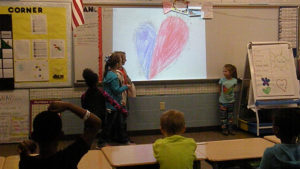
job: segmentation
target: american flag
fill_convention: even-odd
[[[83,24],[84,24],[83,6],[82,0],[72,0],[72,28],[74,29],[79,26]]]

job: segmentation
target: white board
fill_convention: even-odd
[[[248,54],[250,66],[251,74],[251,78],[253,89],[254,96],[255,100],[283,99],[299,98],[299,88],[294,61],[294,58],[292,53],[292,49],[290,48],[288,43],[269,43],[267,42],[263,44],[253,45],[252,44],[252,48],[248,50]]]
[[[213,79],[222,77],[222,67],[227,63],[234,64],[238,70],[238,77],[242,77],[245,63],[247,49],[244,47],[251,41],[276,41],[278,38],[278,7],[259,8],[253,7],[216,7],[214,10],[214,18],[210,20],[206,20],[206,49],[207,55],[206,59],[207,75],[207,79]],[[74,55],[75,63],[74,67],[75,77],[75,83],[83,81],[82,75],[82,71],[84,67],[90,68],[96,72],[99,72],[99,53],[97,50],[98,44],[94,43],[94,47],[86,48],[88,46],[82,46],[82,47],[74,45]],[[113,45],[113,18],[112,20],[113,12],[113,8],[109,7],[102,7],[102,19],[103,56],[109,55],[113,50],[112,43]],[[98,19],[97,15],[90,15],[90,17],[97,17],[94,19]],[[86,27],[91,31],[95,28]],[[131,60],[129,54],[127,60]],[[86,19],[89,16],[85,15]]]

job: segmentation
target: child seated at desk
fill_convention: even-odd
[[[157,160],[160,166],[160,169],[193,169],[193,163],[195,159],[196,142],[191,138],[186,138],[180,135],[180,134],[184,133],[185,129],[185,122],[183,113],[175,110],[170,110],[163,113],[160,119],[161,131],[165,138],[156,140],[153,146],[154,156]]]
[[[262,158],[260,166],[260,169],[300,169],[300,146],[299,142],[300,128],[300,109],[293,108],[279,109],[279,112],[276,113],[273,119],[273,130],[275,135],[281,140],[281,144],[277,144],[272,147],[266,149]]]
[[[87,153],[101,125],[101,120],[95,115],[87,110],[81,108],[77,106],[70,103],[55,101],[57,102],[52,102],[48,108],[48,111],[44,111],[38,114],[35,118],[33,122],[33,128],[32,139],[38,143],[39,147],[39,155],[35,156],[29,156],[34,150],[33,142],[28,140],[23,142],[19,145],[20,159],[19,165],[19,169],[77,169],[77,165],[84,154]],[[57,149],[59,140],[63,134],[62,127],[62,123],[61,116],[58,114],[66,110],[70,111],[85,121],[84,129],[84,133],[73,143],[66,148],[62,150],[58,151]]]

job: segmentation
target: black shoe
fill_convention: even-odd
[[[232,130],[228,130],[228,133],[231,135],[235,135],[236,133]]]
[[[226,136],[228,136],[229,133],[227,129],[222,129],[222,134]]]
[[[100,150],[101,149],[104,147],[109,146],[109,144],[104,142],[104,143],[97,144],[96,149]]]

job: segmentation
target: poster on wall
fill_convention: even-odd
[[[28,138],[29,130],[29,90],[15,90],[11,91],[4,91],[0,92],[0,143],[14,143],[23,141],[23,140]]]
[[[30,131],[31,133],[33,128],[32,124],[33,126],[33,121],[36,116],[37,115],[42,112],[48,110],[48,106],[49,106],[51,102],[56,101],[61,101],[58,99],[49,99],[45,100],[43,99],[40,99],[36,100],[31,100],[30,103]]]
[[[72,4],[68,3],[32,2],[0,2],[0,15],[1,21],[0,25],[1,51],[0,57],[1,69],[0,78],[11,78],[16,88],[49,87],[60,87],[71,86],[71,62],[71,18],[70,13]],[[1,22],[5,16],[7,22]]]
[[[99,73],[99,79],[102,79],[102,69],[100,61],[102,61],[102,49],[101,32],[102,28],[101,23],[101,8],[94,6],[84,6],[83,11],[84,9],[85,23],[73,30],[73,36],[74,58],[74,64],[75,70],[74,79],[76,83],[84,82],[82,75],[82,73],[85,68],[91,68],[94,72]],[[86,51],[90,51],[87,55]]]
[[[0,21],[1,19],[0,28],[0,90],[14,89],[14,83],[13,64],[13,44],[12,23],[12,16],[8,14],[2,15],[4,14],[0,14]]]

